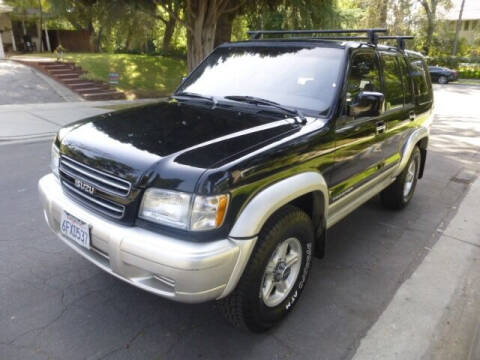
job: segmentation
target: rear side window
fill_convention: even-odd
[[[421,58],[415,57],[410,57],[411,75],[413,79],[414,85],[414,94],[420,103],[429,101],[431,97],[430,96],[430,86],[428,70],[425,63]]]
[[[402,74],[399,61],[398,56],[391,54],[381,53],[382,62],[385,88],[385,92],[386,110],[388,110],[399,107],[403,106],[404,102],[404,92],[402,78]]]
[[[412,94],[413,96],[412,87],[412,83],[410,75],[408,68],[408,64],[405,58],[403,57],[400,59],[398,59],[401,66],[403,83],[405,95],[405,103],[411,103],[412,101]]]

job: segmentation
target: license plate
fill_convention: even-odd
[[[88,224],[78,219],[67,212],[63,212],[62,216],[60,229],[62,234],[69,239],[75,242],[81,246],[90,249],[90,228]]]

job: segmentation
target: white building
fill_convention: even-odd
[[[10,48],[15,51],[16,49],[15,39],[14,38],[12,28],[12,24],[10,20],[9,14],[13,11],[12,7],[5,5],[2,0],[0,0],[0,59],[5,57],[5,51]]]
[[[468,43],[472,44],[476,40],[480,40],[480,0],[465,0],[465,3],[462,16],[462,26],[459,37],[466,39]],[[455,32],[461,6],[462,0],[452,0],[452,6],[449,10],[445,10],[440,14],[439,18],[448,22],[451,30]]]

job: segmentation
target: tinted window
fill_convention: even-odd
[[[361,91],[374,91],[381,92],[380,78],[378,64],[376,58],[375,53],[371,52],[372,53],[365,53],[355,54],[352,58],[347,90],[347,102],[354,103],[357,97]]]
[[[401,66],[402,74],[402,79],[405,95],[405,103],[409,103],[412,102],[412,83],[408,69],[408,64],[405,58],[398,59]]]
[[[403,90],[402,75],[399,64],[398,60],[398,56],[392,54],[388,54],[382,53],[381,56],[383,67],[383,71],[385,87],[385,94],[386,110],[388,110],[396,107],[403,106],[404,99],[403,94]]]
[[[316,114],[328,112],[336,92],[338,78],[344,50],[337,48],[316,48],[273,46],[257,47],[244,47],[218,48],[192,73],[179,90],[220,97],[236,95],[242,96],[246,95],[259,97],[277,102],[286,105],[314,111]]]
[[[419,100],[421,102],[430,101],[430,83],[428,79],[429,74],[424,61],[420,58],[414,57],[410,57],[411,71],[411,75],[413,79],[414,85],[414,94]]]

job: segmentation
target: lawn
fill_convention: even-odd
[[[116,86],[119,90],[124,91],[128,97],[152,97],[169,95],[174,91],[181,81],[182,77],[186,76],[187,72],[186,62],[182,60],[178,59],[161,56],[141,55],[132,54],[78,53],[68,53],[64,55],[64,61],[72,61],[88,72],[85,77],[89,79],[96,80],[109,81],[109,73],[116,73],[120,74],[120,78],[119,85]],[[45,54],[32,54],[33,57],[54,57],[54,54]]]

